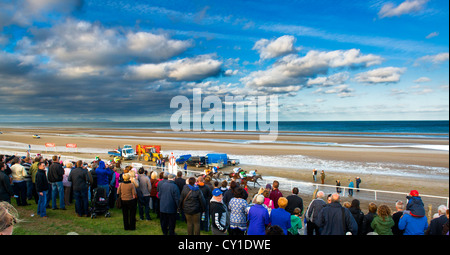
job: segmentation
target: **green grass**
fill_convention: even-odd
[[[114,208],[110,210],[111,214],[111,218],[105,218],[102,214],[93,219],[89,217],[77,217],[75,210],[75,200],[70,206],[66,206],[66,210],[57,210],[47,209],[48,218],[42,218],[37,215],[37,206],[33,200],[29,200],[30,205],[18,207],[14,198],[11,204],[16,208],[19,213],[20,222],[15,225],[13,235],[66,235],[70,232],[75,232],[81,235],[162,235],[162,233],[159,220],[154,213],[150,213],[152,221],[144,221],[140,220],[138,211],[136,217],[137,219],[135,231],[124,231],[123,224],[122,210]],[[175,232],[179,235],[187,235],[187,230],[186,223],[181,221],[177,221]],[[209,235],[212,233],[202,231],[200,235]]]

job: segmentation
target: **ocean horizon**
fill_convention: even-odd
[[[449,120],[402,120],[400,121],[278,121],[278,131],[283,132],[323,132],[376,133],[409,134],[424,134],[449,135]],[[170,122],[166,121],[156,122],[157,121],[127,122],[108,121],[94,122],[90,121],[68,122],[0,122],[0,128],[84,128],[107,129],[128,129],[171,130]],[[244,123],[244,129],[236,129],[237,123],[233,121],[233,131],[249,131],[247,123]],[[222,123],[223,130],[225,130],[225,122]],[[193,122],[191,122],[191,129],[193,126]]]

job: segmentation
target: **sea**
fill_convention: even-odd
[[[365,135],[378,136],[384,136],[387,134],[391,136],[408,137],[430,137],[449,138],[449,120],[427,121],[418,120],[416,121],[278,121],[278,130],[284,134],[303,132],[302,135],[308,134],[312,135],[316,132],[326,132],[330,135],[336,134],[341,135],[347,133],[347,135],[353,135],[350,133],[371,133]],[[81,128],[104,129],[132,129],[155,130],[171,130],[170,122],[106,122],[0,122],[0,128],[46,128],[52,127],[59,128]],[[247,123],[244,123],[244,129],[236,129],[238,123],[233,122],[234,132],[249,131]],[[222,130],[225,130],[225,121],[222,125]],[[190,126],[193,127],[192,121]]]

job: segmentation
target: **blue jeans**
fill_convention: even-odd
[[[52,187],[52,208],[55,209],[57,208],[56,202],[56,198],[57,194],[59,194],[60,206],[61,210],[65,208],[64,197],[64,188],[62,180],[61,182],[59,182],[51,183]]]
[[[78,191],[74,190],[75,206],[75,210],[77,214],[81,216],[84,215],[88,215],[88,193],[87,188],[86,190],[80,191]]]
[[[37,209],[37,214],[42,217],[47,216],[46,211],[47,193],[47,191],[43,191],[42,194],[44,195],[40,195],[38,192],[39,197]]]

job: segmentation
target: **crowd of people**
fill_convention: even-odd
[[[349,203],[341,203],[340,193],[329,194],[326,198],[324,191],[319,191],[306,208],[297,188],[293,188],[290,194],[285,197],[277,180],[253,194],[249,194],[248,186],[238,181],[212,182],[208,176],[204,176],[184,178],[181,171],[176,175],[165,172],[148,171],[143,168],[138,169],[128,166],[122,169],[119,163],[112,161],[102,161],[99,157],[90,163],[81,161],[73,162],[68,161],[62,162],[59,156],[54,156],[50,160],[38,155],[33,160],[29,157],[7,156],[0,156],[0,234],[12,233],[12,226],[18,221],[16,213],[12,213],[11,198],[15,199],[18,206],[27,206],[29,200],[34,200],[37,205],[37,215],[43,218],[47,217],[47,209],[63,210],[75,200],[75,212],[78,217],[91,217],[93,204],[92,199],[100,189],[104,192],[108,209],[118,207],[122,209],[124,230],[135,230],[137,217],[141,220],[152,220],[149,211],[153,210],[160,222],[161,230],[164,235],[175,235],[177,222],[182,221],[187,222],[187,235],[200,235],[201,231],[210,232],[214,235],[422,235],[449,235],[449,209],[443,205],[439,206],[438,212],[429,223],[422,200],[418,191],[412,190],[406,198],[406,202],[396,201],[394,212],[389,205],[369,203],[367,215],[360,209],[360,200],[354,199]]]

